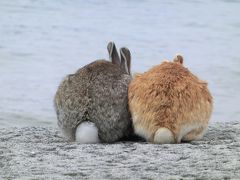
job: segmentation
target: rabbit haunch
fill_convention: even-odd
[[[186,68],[182,66],[183,60],[182,56],[178,55],[173,62],[164,62],[161,64],[154,67],[148,71],[142,74],[137,74],[135,78],[130,83],[128,92],[129,103],[129,107],[132,117],[135,133],[143,137],[150,142],[159,143],[178,143],[182,141],[188,141],[200,139],[203,135],[207,127],[212,111],[213,104],[211,95],[207,87],[207,83],[199,79]]]

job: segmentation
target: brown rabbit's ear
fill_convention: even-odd
[[[121,69],[126,73],[130,75],[131,73],[131,54],[128,48],[124,47],[120,49],[121,63]]]
[[[183,56],[179,54],[178,54],[174,57],[173,61],[177,63],[183,64]]]
[[[119,56],[115,45],[114,42],[109,42],[107,46],[108,51],[109,53],[109,57],[110,61],[114,64],[120,65],[121,64]]]

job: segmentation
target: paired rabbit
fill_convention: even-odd
[[[183,58],[181,55],[177,55],[172,62],[164,62],[161,64],[154,67],[145,73],[136,75],[135,79],[132,80],[129,86],[128,97],[129,108],[131,113],[135,133],[150,142],[162,144],[167,143],[179,143],[182,141],[189,141],[201,139],[207,127],[212,112],[213,104],[212,97],[207,87],[207,83],[199,79],[183,66]]]
[[[131,78],[130,72],[131,56],[130,51],[124,47],[120,49],[120,59],[115,44],[111,41],[107,47],[111,62],[104,60],[97,60],[81,68],[74,74],[68,75],[61,83],[57,91],[54,99],[54,103],[58,121],[58,125],[67,139],[71,141],[77,140],[83,143],[96,143],[100,141],[109,143],[114,142],[128,135],[131,131],[131,125],[130,114],[128,108],[128,97],[127,99],[128,88]]]
[[[179,143],[182,141],[189,141],[201,139],[207,127],[212,112],[213,104],[212,97],[207,87],[207,83],[199,79],[183,66],[183,56],[177,55],[172,62],[165,62],[154,67],[145,73],[136,75],[134,79],[131,78],[131,54],[127,48],[120,48],[120,59],[114,42],[110,42],[107,47],[109,54],[110,62],[105,60],[97,60],[87,65],[80,69],[74,74],[68,75],[62,82],[59,87],[55,96],[54,102],[58,120],[58,125],[67,139],[71,141],[77,140],[83,143],[90,143],[105,142],[109,143],[114,142],[130,135],[132,131],[132,124],[136,134],[150,142],[162,144],[167,143]]]

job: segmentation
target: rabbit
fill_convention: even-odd
[[[59,87],[54,98],[54,104],[59,126],[64,135],[69,141],[82,140],[82,143],[96,143],[100,142],[111,143],[116,141],[128,135],[131,131],[131,126],[130,113],[128,109],[128,88],[131,78],[130,66],[131,64],[131,55],[130,50],[124,47],[120,49],[120,59],[114,42],[110,42],[107,47],[109,53],[110,61],[104,60],[97,60],[77,70],[76,73],[68,75],[64,78]],[[83,132],[85,128],[87,132]],[[80,136],[87,136],[86,138]],[[88,140],[88,135],[90,139]]]
[[[213,107],[213,99],[206,82],[199,79],[183,66],[183,58],[181,55],[177,55],[172,62],[166,61],[159,65],[155,66],[143,74],[137,73],[129,85],[128,94],[129,109],[131,114],[134,131],[136,134],[144,138],[149,142],[159,144],[167,144],[193,141],[194,140],[200,140],[206,131]]]

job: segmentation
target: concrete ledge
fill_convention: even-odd
[[[197,141],[190,143],[167,145],[156,145],[143,142],[120,142],[113,144],[97,144],[83,145],[76,143],[69,143],[64,141],[59,135],[58,129],[36,127],[16,128],[0,129],[0,178],[7,179],[68,179],[166,179],[194,179],[198,178],[203,179],[240,179],[240,123],[219,124],[210,125],[208,132],[201,141]]]

